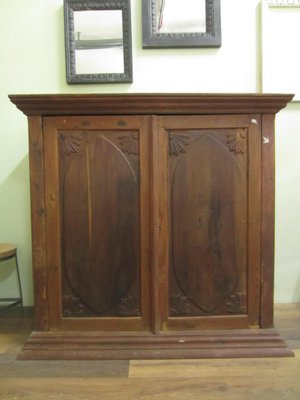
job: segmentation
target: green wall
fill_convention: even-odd
[[[22,285],[26,305],[33,304],[31,262],[30,214],[27,126],[26,117],[11,104],[7,98],[7,94],[98,92],[258,92],[260,78],[259,13],[259,0],[222,0],[222,47],[218,49],[181,49],[143,50],[141,44],[141,0],[131,0],[132,17],[134,82],[130,84],[67,85],[65,75],[63,8],[63,0],[1,0],[0,5],[0,114],[1,118],[0,139],[0,242],[15,242],[18,246]],[[276,302],[293,302],[300,301],[300,248],[299,244],[300,230],[299,205],[300,195],[299,185],[300,171],[300,103],[293,103],[278,115],[276,127],[277,132],[276,257],[276,275],[275,296]],[[12,294],[15,286],[15,278],[11,262],[0,268],[0,296]]]

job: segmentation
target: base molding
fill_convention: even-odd
[[[190,359],[201,358],[286,357],[294,356],[293,352],[289,349],[283,340],[274,329],[257,329],[246,330],[214,331],[205,331],[195,334],[189,333],[179,334],[146,334],[132,335],[128,334],[112,336],[102,332],[32,332],[18,356],[18,360],[81,360],[112,359],[116,360],[127,359],[177,359],[186,358]]]

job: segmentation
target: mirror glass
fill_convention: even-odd
[[[78,11],[74,12],[75,58],[76,70],[76,74],[119,73],[124,73],[123,37],[122,14],[122,10],[102,10],[90,11]]]
[[[206,33],[206,0],[185,0],[184,3],[180,0],[156,0],[156,31],[159,33],[168,33],[172,32],[177,33],[189,33],[191,32]]]
[[[221,46],[220,0],[142,0],[143,36],[143,48],[168,48],[203,47],[212,48]]]
[[[130,6],[130,0],[85,0],[64,0],[65,32],[67,83],[95,83],[132,82],[132,60],[131,37]]]

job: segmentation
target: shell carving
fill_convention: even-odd
[[[138,307],[139,303],[139,299],[137,297],[130,295],[127,296],[121,299],[119,305],[118,304],[119,315],[124,316],[140,316],[140,312]]]
[[[227,140],[226,142],[230,151],[235,153],[236,155],[239,154],[244,154],[246,150],[246,143],[247,133],[246,129],[240,129],[235,133],[228,133],[227,136]]]
[[[170,315],[173,316],[180,316],[189,315],[190,313],[190,303],[189,299],[185,296],[177,294],[170,297]]]
[[[73,315],[80,315],[84,314],[84,307],[80,300],[77,296],[70,294],[67,294],[63,295],[63,303],[64,309],[63,311],[64,317],[69,317]]]
[[[129,134],[131,135],[124,136],[120,136],[119,139],[119,143],[121,150],[125,153],[136,155],[138,155],[139,151],[139,139],[137,134]]]
[[[188,135],[179,134],[175,134],[170,132],[169,135],[169,154],[172,155],[178,156],[181,153],[186,153],[185,146],[187,146],[189,137]]]
[[[80,148],[82,138],[77,136],[71,136],[67,135],[69,136],[61,136],[62,141],[63,149],[64,154],[78,153]]]
[[[245,314],[246,312],[246,293],[236,292],[229,296],[226,306],[227,310],[228,313],[235,314]]]

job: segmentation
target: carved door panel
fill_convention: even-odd
[[[156,141],[167,150],[160,159],[157,171],[163,171],[158,179],[161,189],[157,215],[165,215],[159,221],[161,240],[157,243],[159,276],[164,276],[167,284],[159,293],[158,309],[161,319],[156,327],[160,330],[181,330],[215,328],[239,328],[258,324],[259,317],[260,277],[260,155],[261,149],[259,116],[241,116],[165,117],[157,120],[158,127]],[[160,250],[159,243],[163,243],[165,251]]]
[[[92,117],[65,117],[45,118],[45,165],[46,177],[48,256],[49,284],[51,326],[63,329],[125,330],[140,330],[149,329],[149,291],[148,287],[149,255],[149,120],[145,117]]]

